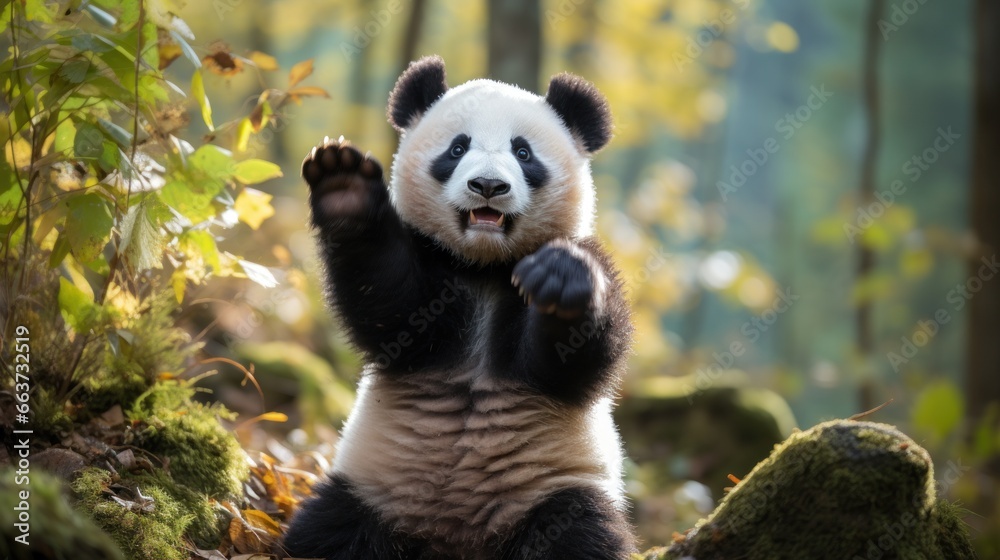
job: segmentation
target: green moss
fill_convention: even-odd
[[[73,424],[73,418],[67,413],[64,400],[54,396],[53,390],[43,385],[37,385],[32,396],[32,415],[31,420],[33,433],[36,437],[53,441],[59,441],[64,434],[72,430]]]
[[[161,560],[184,560],[188,556],[181,548],[184,532],[194,517],[184,511],[183,507],[166,492],[155,485],[139,486],[139,491],[149,500],[144,502],[147,508],[125,506],[110,498],[103,490],[111,483],[111,473],[97,468],[84,469],[71,486],[79,509],[88,513],[93,521],[115,541],[128,560],[156,559]]]
[[[222,541],[223,532],[228,525],[228,518],[221,515],[214,502],[205,495],[185,486],[179,484],[163,471],[158,470],[131,477],[127,482],[128,486],[137,486],[141,488],[156,487],[165,492],[180,505],[182,511],[193,517],[185,532],[185,536],[191,539],[199,548],[206,549],[215,548]]]
[[[160,373],[181,371],[186,358],[194,353],[200,346],[190,344],[190,338],[184,330],[175,328],[172,314],[176,307],[170,295],[165,292],[160,296],[150,298],[148,308],[130,319],[124,327],[109,332],[109,342],[102,367],[82,377],[82,397],[80,401],[88,412],[97,415],[118,404],[134,402],[157,381]]]
[[[0,532],[3,536],[0,546],[0,557],[15,560],[25,560],[43,558],[58,560],[72,560],[80,558],[100,558],[108,560],[122,560],[122,554],[108,536],[103,532],[87,517],[72,509],[63,494],[61,480],[40,471],[30,472],[30,483],[26,486],[16,483],[14,469],[2,469],[0,473]],[[14,540],[22,533],[15,526],[24,510],[20,494],[25,489],[28,493],[28,546]]]
[[[246,479],[248,471],[245,455],[235,437],[220,424],[219,417],[232,418],[232,414],[220,405],[208,406],[192,401],[193,390],[186,385],[172,381],[164,381],[156,384],[138,400],[129,414],[130,419],[139,423],[136,443],[143,448],[169,461],[168,468],[170,475],[177,483],[215,499],[223,499],[241,494],[241,482]]]
[[[892,426],[865,422],[833,421],[792,435],[735,487],[709,517],[699,523],[683,542],[671,546],[665,558],[740,558],[748,560],[773,560],[811,558],[938,560],[975,559],[956,509],[936,500],[932,462],[926,451]]]

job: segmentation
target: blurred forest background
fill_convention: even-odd
[[[343,135],[388,163],[397,139],[383,116],[388,92],[407,62],[428,53],[444,56],[451,85],[487,75],[543,94],[549,75],[566,70],[586,76],[608,96],[616,121],[616,138],[594,161],[601,233],[626,273],[639,332],[624,393],[623,417],[637,400],[635,417],[652,425],[625,430],[664,450],[642,449],[631,454],[666,458],[671,478],[721,481],[725,473],[706,474],[735,451],[714,449],[715,430],[737,430],[746,418],[731,416],[724,427],[690,417],[688,398],[675,407],[666,403],[692,389],[741,387],[735,399],[773,414],[781,432],[856,413],[893,399],[875,418],[899,424],[935,454],[940,468],[959,464],[963,474],[948,492],[971,509],[989,515],[1000,499],[996,485],[998,363],[970,357],[1000,343],[996,326],[970,327],[974,309],[996,317],[998,287],[985,278],[960,291],[991,252],[980,248],[975,234],[972,155],[976,140],[973,3],[924,1],[807,3],[790,0],[671,0],[649,1],[565,0],[462,3],[378,0],[331,2],[215,0],[187,5],[184,13],[195,35],[274,54],[282,65],[314,56],[315,82],[330,92],[330,99],[287,108],[273,137],[255,145],[287,170],[283,180],[271,184],[276,214],[259,230],[230,241],[288,275],[276,294],[262,289],[242,294],[249,307],[217,307],[220,326],[233,333],[262,312],[265,324],[245,334],[249,357],[278,364],[290,340],[330,361],[346,388],[359,367],[320,302],[313,242],[307,229],[306,189],[294,171],[303,154],[323,135]],[[678,493],[637,505],[665,527],[645,531],[659,540],[680,526],[677,499],[704,510],[709,502],[698,487],[679,485]],[[210,96],[249,99],[258,77],[248,73],[206,82]],[[661,434],[656,425],[681,424],[689,435]],[[790,412],[774,401],[774,394],[786,399]],[[638,481],[631,488],[639,494],[649,489]],[[708,443],[690,435],[704,429]],[[981,426],[987,435],[969,439]]]
[[[996,275],[1000,201],[988,162],[997,149],[997,45],[995,8],[985,0],[858,0],[824,3],[779,0],[530,0],[457,2],[385,0],[207,0],[176,7],[198,40],[190,42],[198,58],[233,52],[236,66],[205,73],[203,85],[218,124],[252,112],[272,65],[286,71],[301,60],[314,60],[310,83],[324,90],[302,104],[289,103],[267,116],[271,125],[249,139],[247,155],[278,163],[285,175],[256,188],[273,196],[257,227],[238,225],[220,245],[270,269],[278,284],[269,288],[233,277],[188,288],[179,320],[209,354],[253,366],[265,404],[235,367],[204,381],[229,408],[249,418],[271,409],[289,414],[289,422],[241,432],[246,445],[280,453],[331,445],[350,405],[360,363],[325,306],[298,162],[321,137],[343,135],[388,165],[398,139],[384,117],[388,92],[408,62],[428,53],[444,57],[452,86],[485,75],[543,94],[550,75],[566,70],[583,75],[608,96],[615,119],[615,139],[593,160],[600,232],[624,272],[639,330],[618,413],[630,457],[628,487],[635,499],[635,515],[646,543],[663,543],[713,509],[731,473],[742,477],[792,430],[892,403],[869,418],[898,425],[935,456],[941,492],[972,512],[967,518],[984,559],[1000,554],[1000,280]],[[208,135],[196,102],[188,100],[191,136]],[[191,82],[191,64],[173,64],[164,73],[179,84]]]

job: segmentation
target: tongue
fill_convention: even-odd
[[[496,223],[501,219],[502,215],[501,213],[491,208],[481,208],[472,211],[478,221],[486,221]]]

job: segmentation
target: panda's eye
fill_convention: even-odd
[[[456,157],[461,157],[466,151],[465,147],[461,144],[456,144],[452,146],[450,152],[451,156]]]
[[[531,154],[529,150],[525,147],[521,147],[516,150],[515,154],[518,159],[526,162],[531,159]]]

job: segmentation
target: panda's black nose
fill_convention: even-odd
[[[507,193],[510,189],[510,185],[498,179],[489,179],[480,177],[468,180],[468,188],[474,192],[488,198]]]

